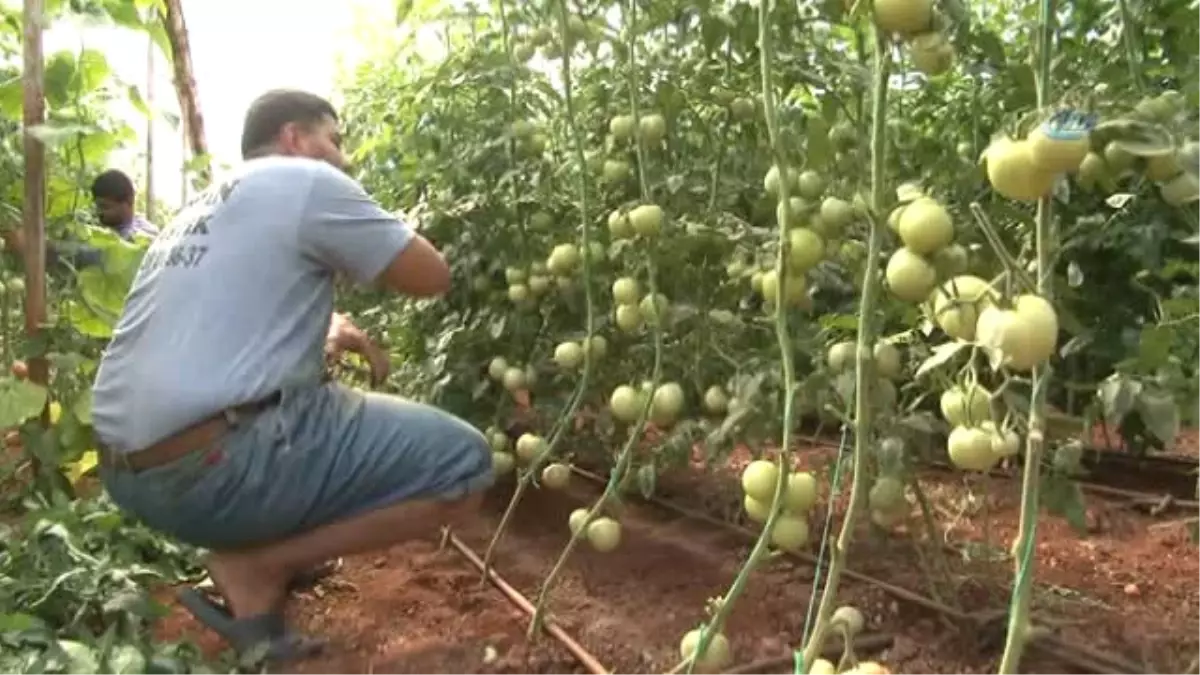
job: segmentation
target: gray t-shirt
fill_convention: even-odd
[[[151,245],[134,280],[113,337],[102,358],[93,389],[93,427],[100,440],[115,452],[143,449],[227,407],[265,398],[283,387],[319,383],[323,375],[323,346],[333,310],[334,275],[341,272],[363,285],[372,283],[413,238],[412,229],[385,211],[352,179],[324,161],[276,156],[248,161],[233,176],[197,195]]]

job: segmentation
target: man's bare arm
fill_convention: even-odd
[[[425,237],[414,233],[412,240],[392,261],[379,276],[378,284],[394,292],[415,297],[431,297],[443,295],[449,290],[451,283],[450,268],[441,253]]]

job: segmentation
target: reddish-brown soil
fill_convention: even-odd
[[[1197,458],[1200,454],[1200,430],[1193,428],[1181,430],[1172,443],[1165,447],[1162,454],[1180,457]],[[1093,428],[1090,443],[1091,447],[1104,450],[1125,450],[1125,443],[1118,430],[1106,427],[1098,423]]]
[[[584,672],[573,657],[555,641],[545,638],[531,645],[525,638],[523,615],[490,585],[481,587],[475,570],[452,549],[438,551],[436,542],[414,542],[381,555],[348,559],[337,575],[299,597],[293,612],[295,621],[307,632],[328,639],[327,649],[318,657],[289,666],[289,672],[306,673],[358,672],[363,673],[560,673]],[[193,639],[210,659],[219,655],[223,644],[215,634],[201,627],[183,609],[172,605],[172,613],[161,622],[160,634],[167,639]]]
[[[1062,637],[1119,656],[1147,672],[1178,672],[1194,658],[1200,645],[1200,562],[1194,537],[1195,513],[1168,511],[1158,518],[1145,513],[1144,503],[1085,496],[1087,533],[1080,535],[1061,518],[1044,515],[1039,519],[1034,620],[1057,630]],[[951,565],[954,588],[965,610],[1005,606],[1014,565],[1006,555],[1016,534],[1020,507],[1020,481],[930,471],[921,480]],[[909,524],[887,534],[864,526],[850,560],[853,568],[902,587],[927,593],[928,582],[916,563],[911,533],[924,530],[916,520],[921,512],[915,507]],[[659,493],[671,501],[700,511],[715,512],[746,525],[737,488],[737,472],[751,458],[744,448],[731,454],[726,467],[677,475],[659,480]],[[826,487],[835,452],[828,448],[810,448],[797,453],[796,465],[823,474]],[[941,657],[893,665],[902,672],[971,672],[966,662],[951,670]],[[834,508],[839,519],[845,507],[845,493]]]
[[[531,645],[525,641],[526,617],[491,586],[478,585],[479,573],[453,549],[438,551],[432,542],[398,546],[385,554],[352,559],[336,577],[295,603],[294,618],[304,629],[328,637],[331,646],[324,656],[296,666],[300,672],[582,672],[578,662],[546,635]],[[1061,519],[1045,516],[1039,524],[1034,618],[1066,639],[1121,657],[1145,672],[1180,672],[1197,653],[1200,628],[1200,567],[1197,550],[1178,511],[1155,518],[1122,502],[1088,498],[1088,533],[1075,533]],[[565,567],[549,605],[554,619],[613,672],[664,672],[675,665],[679,636],[702,621],[706,599],[726,592],[750,546],[743,536],[628,498],[618,514],[623,526],[621,548],[604,555],[580,546]],[[850,568],[928,596],[930,586],[913,544],[921,540],[926,556],[943,555],[950,569],[949,577],[938,576],[940,593],[969,612],[1005,607],[1013,566],[1005,555],[1016,529],[1019,495],[1016,480],[989,479],[985,510],[981,482],[935,472],[922,482],[939,528],[940,545],[930,547],[916,518],[892,533],[863,525],[849,557]],[[853,604],[866,613],[869,631],[894,634],[894,645],[872,656],[898,672],[994,673],[999,652],[995,634],[948,630],[935,614],[863,582],[843,578],[838,604]],[[786,557],[770,560],[750,581],[726,628],[738,664],[784,654],[801,639],[812,590],[813,566]],[[564,495],[531,489],[500,546],[495,568],[531,599],[568,538],[567,514],[596,497],[599,489],[578,478]],[[659,494],[694,509],[735,515],[739,498],[733,472],[742,454],[724,471],[677,470],[660,478]],[[480,520],[457,534],[481,554],[512,489],[507,481],[496,487]],[[194,636],[212,653],[220,644],[177,608],[161,627],[164,637]],[[1025,672],[1078,672],[1080,667],[1032,649],[1024,663]],[[823,513],[813,511],[811,552],[816,554]],[[831,454],[819,449],[804,454],[807,466],[819,467]],[[791,664],[781,663],[769,672],[791,672]]]

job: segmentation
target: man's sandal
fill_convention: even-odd
[[[296,593],[309,590],[325,579],[331,576],[342,567],[343,559],[339,557],[326,562],[295,575],[289,582],[287,586],[288,593]],[[198,590],[204,592],[208,595],[210,602],[223,605],[224,598],[214,584],[206,583],[202,586],[194,586]]]
[[[242,619],[235,619],[223,604],[216,603],[202,590],[189,586],[178,593],[178,600],[196,619],[207,626],[233,647],[242,660],[277,662],[301,659],[318,654],[326,644],[321,640],[305,636],[287,628],[282,612],[272,612]]]
[[[288,584],[288,592],[293,593],[310,589],[323,580],[331,576],[342,567],[343,559],[339,557],[328,561],[295,575]]]

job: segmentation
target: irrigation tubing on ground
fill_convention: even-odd
[[[1099,483],[1089,483],[1085,480],[1078,480],[1080,490],[1108,497],[1119,497],[1131,502],[1157,503],[1166,500],[1170,501],[1171,506],[1191,510],[1200,510],[1200,501],[1190,500],[1182,500],[1165,492],[1147,492],[1143,490],[1129,490]],[[935,461],[925,465],[938,471],[957,471],[955,467]],[[1000,478],[1011,481],[1014,477],[996,470],[992,470],[985,474],[990,478]]]
[[[1141,491],[1121,488],[1104,484],[1079,480],[1078,484],[1082,490],[1106,496],[1123,498],[1138,501],[1160,501],[1166,493]],[[1158,457],[1148,460],[1160,464],[1177,466],[1194,470],[1195,462],[1189,459],[1177,457]],[[1173,496],[1166,507],[1184,510],[1200,510],[1200,501],[1180,498]],[[824,438],[810,436],[801,440],[810,445],[830,449],[839,449],[838,443]],[[929,468],[945,471],[957,470],[948,463],[933,461],[928,464]],[[1014,476],[993,469],[986,474],[990,477],[1011,480]],[[1112,452],[1089,448],[1090,452]]]
[[[552,620],[548,618],[542,622],[543,630],[557,640],[593,675],[606,675],[611,672],[601,664],[599,660],[575,640]],[[488,579],[498,588],[506,598],[531,618],[535,610],[533,603],[502,578],[493,565],[487,572]],[[464,557],[482,573],[485,569],[483,561],[475,552],[451,532],[448,538],[449,543]]]
[[[844,568],[842,573],[849,577],[868,584],[876,586],[899,598],[922,606],[961,622],[972,620],[972,616],[916,593],[868,575]],[[704,522],[736,533],[745,537],[753,537],[758,536],[748,529],[701,512],[690,509],[656,497],[652,497],[644,500],[675,512],[684,517]],[[592,482],[604,484],[604,479],[586,470],[572,467],[575,473]],[[817,557],[802,552],[784,551],[785,554],[811,564],[816,563]]]
[[[595,657],[554,623],[549,621],[544,624],[547,631],[564,645],[591,673],[609,673]],[[855,653],[878,652],[891,646],[895,638],[889,634],[868,634],[858,636],[853,639]],[[501,577],[494,568],[489,571],[489,578],[505,596],[527,614],[532,615],[533,609],[532,603]],[[730,674],[756,673],[769,668],[791,663],[793,655],[789,653],[745,663],[728,670]],[[454,548],[478,569],[482,571],[484,563],[467,545],[451,533],[447,540]],[[839,656],[845,648],[841,640],[833,639],[822,648],[822,657],[829,659]]]
[[[1098,673],[1125,674],[1136,674],[1144,671],[1115,656],[1084,648],[1054,636],[1048,636],[1037,641],[1044,650],[1065,661]],[[980,624],[993,612],[965,613],[917,593],[847,568],[841,572],[849,578],[874,586],[898,598],[942,614],[960,623]],[[758,536],[748,529],[701,512],[681,506],[657,497],[641,498],[645,501],[674,512],[686,518],[700,521],[751,538]],[[592,472],[572,466],[572,472],[593,483],[604,484],[605,480]],[[816,557],[802,552],[783,551],[788,555],[811,564],[816,562]]]

